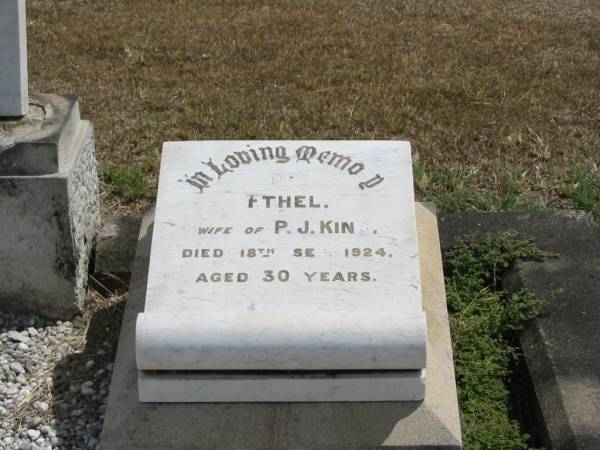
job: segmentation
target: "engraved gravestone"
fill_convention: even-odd
[[[426,321],[422,306],[410,143],[398,141],[204,141],[164,143],[144,312],[138,315],[136,330],[136,353],[139,395],[141,402],[339,401],[421,400],[425,389]]]

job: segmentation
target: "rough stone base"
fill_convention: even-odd
[[[134,341],[136,315],[143,311],[153,222],[153,211],[147,212],[142,223],[109,396],[101,442],[102,449],[250,449],[355,448],[460,449],[462,445],[442,266],[435,214],[419,203],[417,212],[424,308],[427,314],[428,328],[427,383],[425,400],[421,402],[280,403],[139,403]]]
[[[72,97],[45,95],[32,95],[32,101],[37,102],[23,119],[10,123],[4,122],[0,128],[0,259],[0,309],[33,312],[55,318],[67,318],[81,310],[87,281],[87,270],[94,237],[100,224],[100,208],[92,123],[80,120],[76,98]],[[27,163],[35,152],[39,152],[47,163],[32,168]]]

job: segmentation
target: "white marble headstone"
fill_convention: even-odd
[[[26,23],[25,0],[0,0],[0,116],[21,116],[26,114],[28,110],[27,47],[26,42]]]
[[[136,361],[140,371],[303,371],[310,370],[343,371],[422,370],[425,366],[426,321],[422,310],[410,143],[398,141],[199,141],[164,143],[149,270],[145,311],[137,317]]]

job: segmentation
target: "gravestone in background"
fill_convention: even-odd
[[[0,281],[0,309],[34,312],[52,317],[67,318],[82,309],[86,285],[89,257],[100,221],[100,206],[92,124],[80,119],[77,97],[67,95],[32,94],[28,104],[27,87],[25,33],[25,1],[0,0]]]
[[[379,401],[424,399],[427,321],[422,307],[410,144],[396,141],[221,141],[164,143],[145,309],[138,317],[136,342],[141,401],[177,402],[312,401]]]
[[[25,0],[1,0],[0,5],[0,116],[24,116],[28,111],[28,93],[27,70],[26,35]]]

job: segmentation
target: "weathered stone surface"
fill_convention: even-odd
[[[226,404],[140,403],[137,391],[137,372],[134,343],[136,316],[144,307],[154,211],[149,211],[143,219],[110,391],[101,442],[102,449],[187,449],[218,448],[222,449],[305,448],[348,448],[461,449],[461,438],[442,268],[435,214],[418,204],[417,213],[423,301],[428,323],[427,386],[425,401],[420,402],[300,403],[249,403]]]
[[[0,237],[0,261],[0,308],[21,311],[31,311],[51,317],[64,318],[70,317],[81,309],[86,286],[89,257],[100,220],[100,207],[92,125],[86,121],[80,121],[77,114],[77,120],[65,126],[75,128],[59,133],[58,142],[68,135],[69,147],[64,147],[65,163],[59,167],[61,171],[43,175],[0,175]],[[28,136],[37,134],[25,131],[26,136],[17,140],[26,141]]]
[[[0,117],[7,116],[22,116],[28,112],[28,92],[26,26],[25,0],[1,0],[0,5]]]
[[[30,99],[31,106],[27,115],[18,119],[0,121],[0,176],[35,175],[45,175],[59,172],[63,173],[69,171],[77,154],[78,147],[72,143],[76,138],[79,131],[80,121],[79,108],[77,97],[73,95],[58,95],[33,93]]]
[[[127,287],[132,269],[141,219],[141,216],[109,216],[103,218],[101,229],[97,235],[93,278],[99,283],[99,288],[110,291]]]
[[[558,255],[541,262],[526,262],[502,280],[504,287],[514,292],[523,287],[531,290],[546,304],[545,312],[519,337],[541,415],[539,419],[545,447],[556,449],[600,449],[600,340],[597,335],[600,321],[600,229],[587,214],[575,211],[550,212],[479,213],[442,214],[440,218],[440,231],[444,248],[453,245],[459,236],[474,233],[479,234],[512,230],[522,237],[533,237],[540,249]]]

